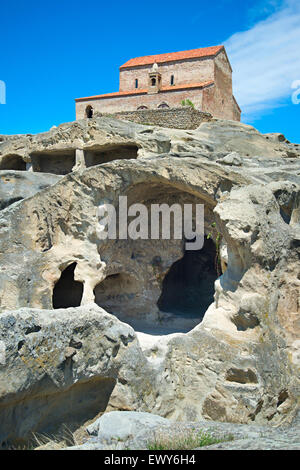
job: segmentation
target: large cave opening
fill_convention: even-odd
[[[130,325],[137,331],[153,335],[163,335],[175,333],[185,333],[189,331],[202,321],[205,313],[214,300],[214,284],[218,276],[216,245],[213,240],[205,238],[204,247],[199,250],[183,250],[182,245],[168,241],[161,247],[156,243],[131,244],[130,261],[123,265],[122,271],[109,275],[94,288],[95,300],[96,304]],[[122,260],[122,250],[118,250],[118,244],[115,244],[114,248]],[[173,257],[173,263],[169,263],[169,257]],[[165,263],[169,264],[168,269]]]
[[[106,278],[101,280],[94,288],[95,302],[107,311],[133,327],[135,331],[157,336],[188,332],[201,322],[209,306],[214,302],[215,282],[221,273],[215,241],[218,235],[214,227],[213,203],[208,200],[203,200],[198,196],[164,184],[136,184],[127,192],[128,206],[140,202],[147,208],[149,236],[147,239],[132,239],[108,241],[99,246],[99,256],[106,266]],[[151,237],[151,212],[155,206],[163,203],[170,208],[175,204],[181,207],[183,216],[187,204],[193,205],[192,222],[194,231],[196,217],[195,204],[204,204],[204,231],[211,236],[204,236],[204,246],[199,250],[186,250],[185,237],[183,227],[181,236],[173,238],[175,218],[172,213],[160,218],[158,239]],[[171,238],[163,237],[163,228],[169,219]],[[133,221],[129,218],[129,224]]]
[[[203,249],[197,250],[186,250],[183,257],[172,265],[165,277],[163,281],[161,295],[157,303],[157,305],[162,312],[171,313],[176,316],[184,317],[201,321],[206,311],[214,299],[214,285],[215,281],[218,277],[217,267],[216,248],[212,239],[205,238]]]
[[[93,148],[85,150],[85,161],[86,167],[89,167],[121,159],[136,159],[138,154],[138,147],[133,144],[129,144],[125,145],[116,145],[108,146],[100,148]]]
[[[83,283],[74,280],[74,273],[77,263],[73,263],[63,270],[60,278],[57,282],[54,287],[53,294],[53,308],[56,309],[63,308],[76,307],[80,306],[83,292]]]

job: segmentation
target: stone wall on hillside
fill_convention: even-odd
[[[197,129],[201,123],[210,121],[212,118],[211,114],[202,112],[189,106],[179,108],[146,109],[131,111],[127,111],[115,113],[110,116],[122,120],[131,121],[139,124],[148,125],[154,125],[167,128],[184,129]]]

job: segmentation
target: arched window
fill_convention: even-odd
[[[148,107],[144,105],[142,105],[138,107],[137,110],[149,109],[148,108]]]
[[[138,86],[138,79],[135,79],[135,87],[137,90]]]
[[[171,75],[170,80],[170,85],[174,85],[174,75]]]
[[[151,86],[155,86],[156,84],[156,80],[157,79],[153,78],[151,80]]]
[[[90,105],[87,106],[85,111],[86,115],[87,118],[91,118],[93,117],[93,113],[94,111],[92,106]]]
[[[167,103],[163,102],[160,104],[159,104],[158,108],[169,108],[169,105]]]

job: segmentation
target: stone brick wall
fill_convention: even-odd
[[[182,129],[196,129],[203,122],[211,120],[212,116],[208,113],[204,113],[191,107],[181,107],[183,108],[157,109],[152,109],[114,113],[113,117],[121,120],[132,121],[139,124],[150,125],[154,125],[162,127]]]
[[[170,86],[171,75],[174,75],[174,85],[204,82],[207,81],[214,80],[214,58],[200,58],[192,60],[181,60],[158,65],[158,70],[162,79],[162,87]],[[148,83],[149,73],[152,69],[152,65],[133,67],[120,70],[120,84],[119,91],[135,90],[135,79],[138,79],[138,89],[143,89],[148,88]]]
[[[214,78],[215,86],[207,88],[203,90],[203,97],[202,110],[206,112],[210,112],[215,118],[234,120],[240,121],[240,114],[234,100],[232,93],[232,71],[225,52],[221,52],[215,59],[215,69]]]
[[[240,109],[238,104],[234,96],[232,96],[233,104],[233,120],[240,121],[241,119],[241,109]]]
[[[192,101],[197,109],[202,110],[202,98],[204,89],[200,88],[195,89],[177,90],[167,92],[160,92],[156,94],[145,94],[130,96],[124,96],[101,99],[93,99],[76,102],[76,119],[82,119],[86,116],[85,111],[87,106],[92,106],[94,112],[103,113],[113,113],[129,111],[135,111],[140,106],[145,106],[149,109],[157,109],[163,102],[171,108],[179,107],[182,100],[189,99]],[[214,86],[208,87],[206,89],[213,87]]]

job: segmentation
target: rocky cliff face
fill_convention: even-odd
[[[97,118],[62,125],[44,134],[1,138],[0,149],[1,207],[0,226],[0,438],[3,442],[29,438],[30,432],[55,430],[63,421],[75,427],[105,410],[145,410],[175,420],[195,421],[201,419],[246,423],[282,424],[291,421],[297,410],[299,393],[300,342],[299,336],[300,236],[300,147],[287,141],[279,134],[262,135],[252,127],[230,121],[213,120],[189,131],[157,128],[104,118]],[[99,204],[110,203],[117,207],[120,196],[127,196],[129,204],[204,204],[206,237],[203,250],[185,253],[183,240],[100,240],[97,234]]]

